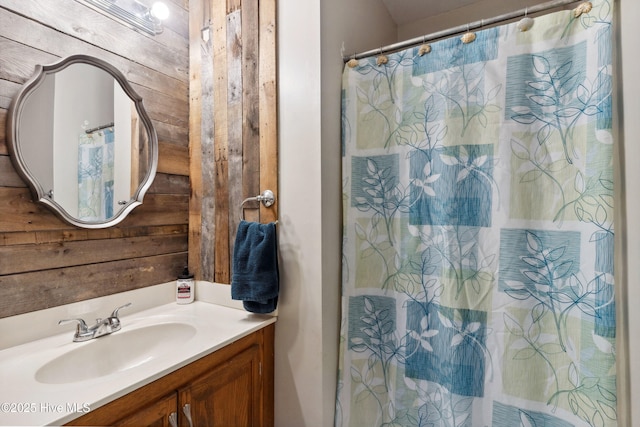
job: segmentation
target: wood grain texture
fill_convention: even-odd
[[[88,7],[84,3],[64,0],[49,0],[45,2],[26,2],[22,0],[2,0],[0,14],[0,318],[166,282],[173,280],[187,262],[189,209],[189,150],[188,5],[182,0],[170,0],[171,23],[159,37],[151,37]],[[24,82],[31,77],[37,64],[48,64],[74,54],[85,54],[102,58],[120,70],[143,98],[144,105],[156,129],[160,143],[158,173],[141,206],[135,208],[127,218],[115,227],[96,230],[81,229],[66,224],[44,206],[34,202],[31,193],[14,169],[8,156],[5,121],[10,104]]]
[[[192,22],[211,23],[210,40],[204,40],[200,31],[191,31],[191,47],[200,46],[200,55],[191,54],[191,66],[200,70],[200,79],[196,80],[192,77],[191,111],[199,110],[200,135],[191,134],[192,142],[191,177],[197,176],[199,193],[192,193],[191,210],[201,212],[202,223],[191,231],[190,251],[200,251],[199,279],[230,284],[232,273],[231,264],[236,231],[241,217],[249,221],[268,222],[277,220],[277,172],[278,168],[277,137],[276,46],[276,0],[245,2],[237,0],[218,1],[204,0],[199,9],[191,9]],[[259,195],[266,189],[272,190],[276,196],[276,204],[267,209],[257,202],[249,202],[241,209],[243,199]],[[201,147],[197,154],[203,157],[196,162],[193,157],[195,140]]]
[[[159,148],[158,172],[179,175],[189,175],[189,151],[188,147],[177,146],[177,145],[167,143],[159,142],[158,146]]]
[[[25,188],[0,187],[0,232],[25,232],[49,230],[56,229],[73,230],[77,227],[66,224],[44,205],[33,202],[31,192]],[[188,195],[178,194],[147,194],[144,199],[143,204],[134,209],[120,224],[121,227],[180,224],[188,224]]]
[[[278,200],[277,172],[278,168],[278,130],[277,107],[277,90],[276,79],[277,75],[276,56],[276,42],[277,38],[276,25],[276,0],[268,0],[259,2],[260,54],[259,72],[260,114],[260,184],[263,189],[270,188],[274,193],[276,201]],[[262,222],[269,222],[276,221],[278,217],[277,206],[277,202],[271,208],[260,206],[260,218]]]
[[[9,308],[13,292],[22,313],[64,303],[173,280],[185,262],[184,239],[187,232],[189,266],[199,280],[230,283],[233,243],[240,215],[251,221],[269,222],[277,219],[276,0],[262,0],[254,2],[199,0],[170,0],[172,22],[159,37],[147,36],[79,2],[52,0],[37,5],[19,0],[4,0],[0,12],[0,247],[8,254],[17,247],[20,272],[0,273],[0,295],[9,299],[7,305],[0,307],[0,317],[12,315]],[[158,173],[141,206],[136,208],[121,224],[109,230],[84,230],[69,226],[44,207],[33,202],[31,194],[14,170],[7,156],[5,120],[11,100],[39,64],[51,63],[71,54],[85,54],[103,58],[121,70],[144,100],[144,105],[156,129],[160,143]],[[176,255],[175,272],[171,266],[137,271],[138,284],[125,280],[110,265],[136,260],[142,265],[164,259]],[[239,206],[243,199],[257,195],[267,188],[276,193],[276,205],[266,208],[255,202],[245,205],[244,214]],[[80,292],[74,273],[85,268],[93,273],[92,285]],[[61,270],[68,285],[55,281],[33,285],[30,281],[57,275]],[[123,247],[125,259],[113,260],[111,253]],[[47,259],[29,263],[40,256]]]
[[[227,14],[226,3],[221,1],[212,1],[211,6],[213,37],[213,76],[214,80],[213,101],[214,154],[215,168],[214,182],[215,196],[215,214],[214,221],[215,225],[214,246],[214,271],[213,282],[230,283],[230,264],[231,258],[229,250],[229,192],[228,154],[229,142],[228,138],[229,124],[235,119],[228,116],[228,73],[227,44]]]
[[[275,388],[275,353],[274,349],[275,335],[275,325],[271,325],[263,330],[262,340],[260,344],[262,348],[263,359],[262,370],[262,382],[263,392],[262,390],[263,401],[261,407],[262,412],[260,417],[263,427],[273,427],[275,421],[274,402],[275,398],[274,394]]]
[[[4,155],[0,155],[0,186],[13,187],[26,187],[25,183],[22,179],[17,173],[13,165],[9,156]]]
[[[260,129],[259,96],[258,64],[260,56],[259,47],[259,13],[258,2],[244,2],[242,12],[243,43],[242,48],[242,78],[246,88],[243,92],[243,114],[242,118],[243,130],[243,169],[242,192],[244,198],[252,197],[261,193],[260,178]],[[259,202],[248,202],[244,207],[243,217],[248,221],[259,221]]]
[[[172,77],[164,73],[162,68],[152,68],[112,52],[108,46],[96,45],[55,29],[28,17],[17,13],[9,13],[10,8],[0,15],[0,43],[2,47],[3,67],[0,67],[0,78],[5,78],[10,81],[22,83],[33,73],[33,66],[38,63],[48,63],[67,56],[80,53],[99,57],[110,63],[120,70],[133,85],[141,85],[160,92],[180,100],[188,89],[188,82],[180,78]],[[112,22],[110,30],[117,38],[118,32],[126,32],[130,30]],[[29,48],[35,51],[23,57],[15,57],[15,52],[19,53]],[[95,12],[85,11],[84,15],[78,15],[79,18],[99,14]],[[28,2],[19,1],[23,4],[21,10],[29,9]],[[47,3],[56,4],[62,1],[56,0]],[[139,54],[129,58],[138,58]]]
[[[141,426],[152,427],[171,427],[169,420],[171,414],[177,415],[179,406],[177,393],[173,392],[168,395],[159,401],[146,406],[135,405],[140,409],[135,412],[124,419],[110,424],[112,427],[137,427]]]
[[[206,37],[209,41],[210,33],[208,26],[209,17],[204,15],[204,0],[189,0],[189,10],[194,12],[189,16],[189,102],[189,133],[190,137],[189,146],[189,162],[191,190],[189,204],[189,249],[188,264],[191,272],[198,278],[203,277],[202,266],[202,259],[206,252],[202,250],[203,198],[203,140],[207,139],[206,133],[202,130],[203,100],[205,96],[203,92],[202,73],[203,73],[202,56],[210,50],[210,46],[202,38]]]
[[[188,250],[187,235],[159,235],[157,236],[147,236],[93,240],[69,241],[9,246],[0,246],[0,276],[39,270],[47,270],[89,264],[96,264],[105,262],[151,256],[165,253],[184,252]],[[102,247],[100,251],[94,249],[98,246]]]
[[[243,120],[243,89],[242,44],[243,33],[241,15],[243,11],[238,8],[227,15],[227,102],[227,116],[236,119],[228,121],[228,179],[229,193],[228,240],[226,246],[231,260],[234,248],[234,237],[242,214],[241,205],[244,198],[243,189]],[[227,280],[232,277],[232,266],[228,265]]]
[[[42,309],[140,288],[166,282],[166,276],[174,277],[184,266],[187,260],[187,252],[107,262],[99,265],[86,265],[66,267],[50,270],[0,276],[0,310],[6,317],[33,311],[34,305]]]
[[[160,173],[157,173],[155,178],[147,194],[169,193],[189,195],[190,189],[189,176]]]
[[[86,229],[74,228],[67,230],[48,230],[32,232],[26,232],[0,233],[0,246],[6,246],[32,244],[40,244],[55,243],[59,245],[69,242],[88,240],[129,238],[141,237],[177,235],[188,233],[188,226],[185,224],[178,224],[174,225],[166,225],[124,228],[113,227],[105,229]]]
[[[111,16],[96,11],[84,3],[73,1],[62,1],[58,0],[34,3],[21,0],[3,0],[3,7],[16,12],[17,15],[27,16],[32,20],[71,37],[93,45],[102,47],[124,58],[135,58],[137,62],[151,69],[160,70],[165,74],[182,81],[186,79],[188,71],[188,46],[182,37],[169,30],[165,31],[160,35],[154,37],[131,28]],[[44,40],[39,43],[52,43]]]

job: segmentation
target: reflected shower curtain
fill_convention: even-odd
[[[340,363],[336,426],[616,426],[615,321],[613,266],[613,150],[611,102],[612,86],[610,1],[593,1],[593,8],[579,16],[567,10],[536,18],[532,29],[520,33],[515,23],[477,32],[475,41],[465,44],[458,37],[436,42],[425,55],[415,48],[346,66],[343,78],[343,288]]]
[[[79,135],[78,156],[78,218],[87,221],[103,221],[114,216],[113,202],[114,192],[114,128],[107,128],[102,130],[95,131],[88,134],[84,133]]]

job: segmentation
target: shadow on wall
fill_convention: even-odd
[[[279,252],[280,258],[279,265],[284,266],[282,259],[286,259],[286,269],[280,268],[280,280],[281,284],[278,307],[278,320],[276,325],[275,346],[275,375],[276,387],[275,400],[276,414],[286,414],[286,419],[276,419],[276,425],[289,426],[299,425],[304,418],[300,396],[296,382],[296,378],[300,379],[300,372],[304,372],[304,350],[305,343],[300,334],[300,325],[303,321],[301,307],[302,303],[300,290],[303,282],[301,270],[300,245],[294,243],[296,234],[291,220],[285,216],[279,219],[278,230]],[[285,396],[277,390],[286,391]],[[285,244],[281,242],[290,242]]]

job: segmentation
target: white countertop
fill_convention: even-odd
[[[179,305],[173,302],[127,315],[123,310],[121,314],[122,329],[111,336],[147,326],[168,323],[185,323],[195,327],[196,333],[180,345],[170,348],[134,367],[99,377],[63,384],[45,384],[37,381],[35,374],[40,367],[72,350],[96,341],[92,340],[82,343],[72,343],[73,332],[66,332],[0,350],[0,425],[60,425],[126,394],[276,321],[274,316],[253,314],[246,311],[201,301],[197,301],[191,304]],[[100,363],[88,359],[85,363]],[[97,340],[108,339],[107,335]]]

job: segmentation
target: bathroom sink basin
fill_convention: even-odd
[[[192,338],[197,332],[196,328],[190,324],[177,322],[155,324],[128,330],[124,329],[115,333],[86,342],[48,362],[39,368],[34,375],[37,382],[48,384],[57,384],[72,383],[97,378],[131,369],[171,353],[179,346]]]

